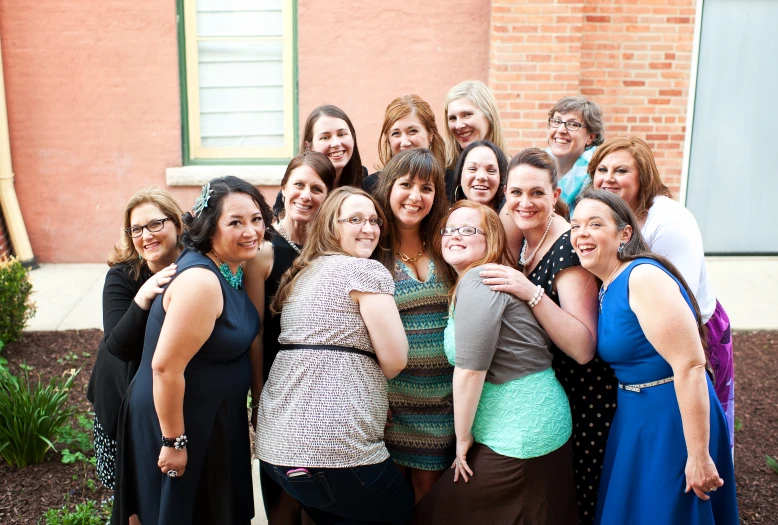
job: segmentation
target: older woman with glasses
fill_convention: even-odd
[[[183,230],[182,211],[171,194],[161,189],[148,188],[136,192],[125,205],[123,216],[123,230],[108,259],[109,270],[106,276],[103,292],[103,316],[104,336],[100,343],[87,390],[87,399],[93,404],[95,414],[94,433],[97,474],[104,486],[113,490],[115,485],[116,440],[120,405],[130,383],[138,370],[141,358],[145,330],[151,304],[176,271],[175,261],[181,252],[180,236]]]

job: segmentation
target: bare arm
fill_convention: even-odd
[[[629,303],[639,322],[647,339],[657,351],[673,368],[674,384],[681,415],[688,456],[686,470],[687,483],[686,492],[691,488],[703,501],[709,498],[704,492],[724,484],[709,454],[710,418],[710,409],[705,367],[705,356],[693,314],[680,293],[678,285],[662,270],[652,265],[644,264],[633,268],[629,280]]]
[[[386,378],[391,379],[395,377],[407,366],[408,342],[393,296],[388,294],[372,293],[351,290],[350,295],[354,301],[358,303],[362,317],[368,330],[380,366]]]
[[[536,318],[554,344],[561,350],[580,364],[585,364],[594,357],[597,343],[598,295],[596,280],[593,275],[579,265],[562,270],[557,273],[554,281],[560,305],[544,296],[533,310]],[[530,301],[536,293],[536,286],[517,270],[503,265],[488,264],[481,273],[484,285],[490,285],[493,290],[507,292],[524,301]]]
[[[250,347],[250,359],[252,370],[251,397],[254,406],[258,403],[263,386],[263,335],[265,323],[265,282],[271,273],[274,262],[274,252],[272,246],[269,242],[264,242],[261,250],[258,251],[256,256],[243,264],[244,274],[244,281],[247,293],[258,313],[261,321],[259,334]],[[256,408],[252,408],[252,424],[256,427]]]
[[[455,367],[453,378],[453,394],[456,441],[455,482],[461,474],[467,483],[473,474],[466,460],[466,454],[473,443],[472,426],[482,392],[487,371],[476,371]]]
[[[184,369],[212,333],[215,323],[223,308],[223,300],[218,277],[207,269],[193,268],[180,275],[170,286],[164,298],[166,314],[152,362],[153,378],[153,398],[162,433],[166,437],[173,438],[186,432],[183,412],[183,402],[185,386]],[[159,464],[160,468],[178,470],[180,476],[186,464],[186,455],[169,447],[162,447]]]

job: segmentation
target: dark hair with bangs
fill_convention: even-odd
[[[263,240],[270,240],[274,231],[272,225],[272,212],[259,190],[249,183],[235,176],[226,176],[213,179],[209,182],[211,193],[206,206],[197,217],[188,212],[184,213],[183,220],[186,227],[181,240],[186,247],[203,254],[208,253],[212,248],[211,239],[217,227],[218,220],[221,215],[224,199],[229,195],[235,193],[243,193],[249,196],[257,205],[261,213],[266,228]]]
[[[388,233],[391,250],[380,255],[388,260],[391,264],[381,260],[387,267],[394,267],[395,255],[399,250],[399,229],[390,204],[390,197],[395,184],[398,179],[407,175],[412,180],[419,178],[425,182],[429,182],[435,187],[435,194],[430,212],[422,220],[420,226],[420,236],[434,262],[438,276],[446,282],[450,281],[453,277],[442,257],[440,243],[436,241],[436,231],[438,223],[445,218],[448,208],[448,201],[446,197],[443,169],[438,159],[428,148],[415,148],[402,151],[391,158],[380,173],[374,193],[375,198],[386,214],[386,229]]]
[[[472,150],[479,147],[486,147],[493,151],[496,157],[498,166],[500,182],[491,205],[492,208],[499,212],[499,206],[502,197],[502,193],[507,181],[508,169],[508,160],[503,151],[490,141],[486,140],[480,140],[472,143],[465,148],[460,155],[456,165],[452,187],[453,194],[449,196],[449,201],[453,204],[459,200],[467,199],[461,187],[462,174],[467,157]]]

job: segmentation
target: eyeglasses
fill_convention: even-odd
[[[484,232],[477,228],[465,226],[466,227],[447,227],[441,228],[440,233],[443,236],[452,236],[455,232],[462,236],[471,236],[477,234],[484,234]]]
[[[134,238],[140,237],[143,233],[144,228],[151,232],[157,232],[163,229],[166,221],[171,220],[170,218],[164,218],[162,219],[156,219],[149,221],[146,225],[140,226],[133,226],[125,229],[125,231],[129,237]]]
[[[355,226],[361,226],[368,222],[372,226],[377,226],[379,227],[383,225],[383,220],[380,218],[368,218],[370,219],[354,216],[349,218],[343,219],[338,219],[337,222],[340,223],[347,222]]]
[[[558,118],[550,118],[548,121],[549,126],[553,128],[558,128],[564,124],[565,128],[569,131],[576,131],[587,126],[579,122],[571,120],[567,121],[563,121]]]

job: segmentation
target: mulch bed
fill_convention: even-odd
[[[736,433],[735,462],[741,523],[751,525],[778,524],[778,474],[773,473],[766,464],[764,455],[778,456],[778,332],[739,332],[734,335],[736,374],[736,416],[743,428]],[[72,507],[88,499],[101,500],[109,498],[112,493],[101,486],[94,493],[85,486],[85,476],[96,479],[93,467],[80,463],[69,465],[61,464],[58,454],[48,453],[46,463],[19,470],[0,462],[0,523],[11,525],[31,525],[36,523],[46,510],[66,504]],[[8,345],[2,353],[14,373],[19,373],[18,364],[24,360],[45,380],[72,368],[84,367],[76,379],[70,401],[86,412],[92,407],[84,398],[98,343],[103,333],[98,330],[58,332],[27,332],[21,341]],[[57,359],[75,355],[79,358],[57,364]],[[91,353],[91,357],[82,357],[83,352]]]

